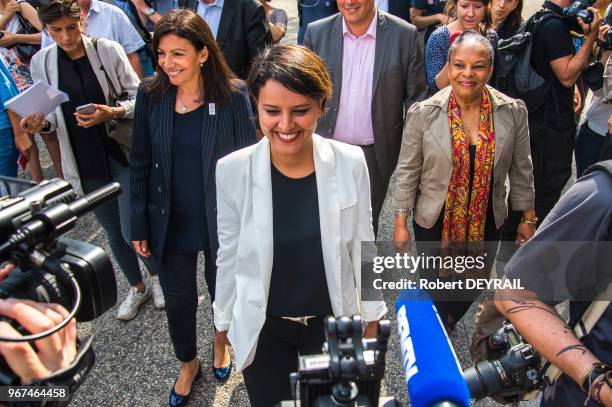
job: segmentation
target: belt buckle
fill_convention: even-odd
[[[308,320],[315,317],[316,316],[305,316],[301,317],[280,317],[283,319],[289,320],[305,325],[303,326],[308,326]]]

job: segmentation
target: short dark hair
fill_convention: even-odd
[[[239,81],[227,64],[216,42],[208,25],[199,15],[190,10],[184,9],[178,9],[166,13],[156,24],[153,35],[153,50],[156,58],[161,38],[169,34],[173,34],[190,42],[197,51],[201,51],[206,47],[208,51],[208,58],[200,70],[203,86],[201,98],[208,102],[222,103],[228,100],[239,88]],[[156,69],[156,75],[143,81],[145,92],[150,93],[159,98],[168,91],[171,85],[169,78],[159,64]]]
[[[76,20],[80,20],[81,14],[80,6],[76,0],[52,0],[47,3],[41,3],[38,9],[38,16],[41,23],[45,26],[54,22],[64,17],[67,17]]]
[[[450,46],[448,53],[447,62],[450,62],[452,55],[459,46],[466,42],[472,41],[483,47],[487,52],[489,61],[491,66],[493,66],[494,60],[494,50],[489,39],[477,32],[473,31],[465,31],[460,34]]]
[[[306,47],[295,45],[275,45],[265,49],[254,61],[247,80],[249,89],[256,101],[261,89],[269,79],[276,80],[289,90],[321,103],[323,109],[327,101],[332,96],[333,86],[329,73],[323,60],[316,54]]]

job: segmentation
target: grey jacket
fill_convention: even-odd
[[[82,36],[85,51],[104,94],[107,104],[110,105],[110,91],[104,72],[101,68],[103,65],[116,91],[120,94],[126,92],[130,99],[119,103],[125,110],[125,118],[133,118],[136,92],[140,82],[129,61],[121,45],[113,41],[101,38],[97,40],[97,53],[90,38]],[[81,192],[80,178],[61,106],[59,106],[45,118],[51,123],[51,130],[55,130],[58,136],[63,174],[65,178],[77,191]],[[35,54],[31,62],[31,70],[33,81],[40,81],[55,88],[58,87],[59,74],[58,69],[58,44],[52,44]]]
[[[425,98],[427,90],[422,52],[416,30],[414,26],[392,15],[377,11],[377,25],[371,111],[377,161],[382,174],[387,178],[391,175],[396,165],[399,153],[406,110],[415,102]],[[303,44],[312,50],[325,60],[333,82],[333,95],[327,106],[326,114],[318,121],[317,133],[325,137],[332,137],[335,128],[341,92],[343,43],[342,15],[340,13],[309,24]]]
[[[395,189],[396,208],[414,208],[414,221],[424,228],[432,228],[438,218],[444,204],[452,173],[451,136],[448,121],[448,105],[452,87],[447,87],[425,101],[413,105],[408,112],[397,170],[397,177]],[[487,86],[492,102],[494,128],[496,139],[494,165],[493,208],[496,226],[500,227],[508,216],[506,178],[510,180],[510,198],[513,209],[520,211],[533,209],[535,196],[527,115],[526,107],[522,101],[513,99]]]

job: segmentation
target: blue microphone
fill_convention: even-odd
[[[434,305],[426,291],[414,289],[402,291],[395,301],[405,379],[412,406],[421,407],[445,406],[450,407],[470,407],[470,394],[455,353]]]

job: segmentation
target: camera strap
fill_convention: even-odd
[[[44,379],[32,381],[28,386],[42,386],[51,388],[60,386],[64,387],[68,387],[68,393],[71,397],[84,381],[86,377],[93,367],[95,362],[95,357],[92,345],[93,336],[91,336],[83,341],[79,341],[77,353],[76,357],[68,367],[59,370],[55,372],[50,376]],[[66,406],[70,403],[70,399],[65,401],[29,402],[22,401],[6,403],[7,407],[55,407]]]

